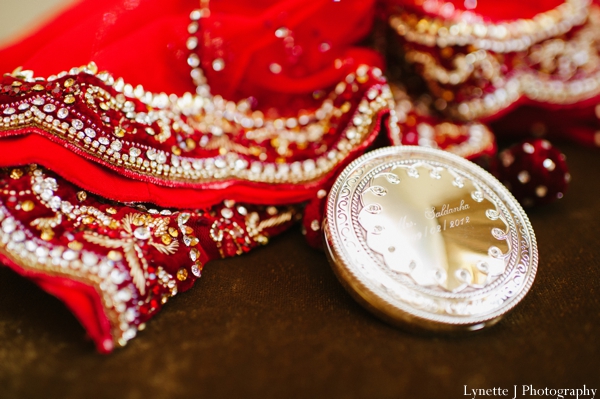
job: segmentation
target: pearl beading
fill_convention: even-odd
[[[226,101],[218,96],[208,98],[188,93],[180,97],[147,92],[140,86],[135,88],[105,72],[98,73],[95,63],[50,77],[46,80],[34,78],[32,72],[18,70],[12,74],[12,86],[33,85],[34,95],[0,105],[0,131],[31,127],[38,127],[71,143],[111,165],[169,181],[182,181],[196,184],[233,179],[264,183],[304,183],[320,178],[332,170],[370,134],[373,122],[380,113],[392,108],[392,97],[388,86],[383,82],[380,69],[361,66],[336,87],[329,98],[315,114],[318,121],[288,128],[284,119],[265,120],[260,128],[247,128],[243,126],[252,113],[245,105]],[[105,115],[106,111],[118,111],[124,121],[139,125],[141,131],[160,144],[169,138],[175,130],[183,132],[177,138],[187,144],[191,135],[200,133],[202,137],[194,146],[210,146],[210,140],[230,141],[232,145],[219,145],[219,155],[202,158],[183,155],[179,146],[168,151],[158,145],[143,144],[127,140],[121,127],[112,125]],[[346,118],[349,122],[334,142],[319,155],[314,154],[297,160],[287,161],[289,157],[268,162],[262,149],[267,139],[276,144],[291,141],[319,142],[323,135],[323,125],[327,125],[333,118]],[[338,108],[333,105],[335,99],[348,91],[354,93],[364,89],[364,93],[355,108],[347,101]],[[45,92],[44,85],[53,82],[61,91],[79,85],[79,91],[57,98]],[[235,127],[236,133],[227,134],[218,128],[221,122]],[[100,116],[100,121],[89,118],[87,114],[78,110],[78,105]],[[203,119],[210,132],[200,132],[195,129],[201,126],[193,119]],[[236,142],[239,138],[250,141],[249,146]],[[146,111],[135,111],[140,103],[144,104]],[[209,115],[215,123],[206,123]],[[100,106],[90,106],[99,102]]]
[[[417,15],[406,12],[393,15],[389,18],[389,24],[398,34],[410,42],[430,47],[465,46],[473,46],[477,49],[489,50],[499,53],[522,51],[527,49],[534,44],[552,37],[558,36],[570,31],[573,27],[583,24],[586,20],[591,0],[568,0],[554,9],[541,13],[530,19],[521,19],[497,24],[485,23],[471,13],[462,12],[463,18],[459,17],[458,21]]]

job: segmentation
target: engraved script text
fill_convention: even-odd
[[[435,206],[425,211],[425,218],[432,219],[437,218],[448,215],[454,213],[470,209],[469,204],[465,204],[464,200],[461,200],[460,205],[456,207],[451,208],[449,204],[444,204],[440,211],[436,212]]]

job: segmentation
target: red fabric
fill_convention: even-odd
[[[500,3],[487,0],[445,1],[437,0],[384,0],[386,7],[382,17],[396,30],[398,43],[405,56],[402,62],[410,63],[425,85],[430,107],[449,121],[488,123],[498,138],[546,137],[552,139],[566,139],[593,146],[600,144],[597,133],[599,122],[595,110],[600,98],[600,91],[595,84],[600,72],[598,61],[598,23],[600,12],[597,2],[590,3],[575,1],[564,7],[566,1],[558,0],[534,1],[516,5],[514,1]],[[456,22],[466,28],[457,35],[465,42],[451,40],[447,42],[440,28],[457,27]],[[546,14],[555,19],[552,31],[541,22],[540,14],[562,6],[560,10]],[[507,26],[507,35],[497,39],[492,33],[496,27],[491,24],[517,22]],[[480,56],[482,61],[471,61],[461,64],[467,58]],[[461,77],[453,83],[449,76],[456,72]],[[526,19],[532,19],[535,23],[527,23]],[[516,49],[514,39],[519,39]]]
[[[114,345],[124,345],[144,323],[151,319],[173,295],[190,289],[201,275],[204,265],[212,259],[240,255],[267,241],[270,236],[278,234],[290,227],[298,218],[299,207],[271,207],[250,205],[226,201],[220,205],[181,212],[116,203],[88,194],[51,172],[36,166],[0,169],[0,261],[64,302],[80,321],[100,352],[110,352]]]
[[[591,105],[576,109],[570,108],[553,110],[549,112],[538,107],[524,106],[517,108],[502,118],[495,120],[490,123],[491,128],[502,138],[510,140],[515,140],[519,138],[532,136],[537,137],[543,136],[551,140],[568,139],[587,146],[595,147],[599,145],[600,141],[597,137],[598,125],[598,118],[595,113],[595,106]]]
[[[90,86],[104,88],[114,98],[116,90],[94,77],[81,73],[50,82],[38,81],[38,92],[33,83],[4,77],[0,95],[0,113],[17,117],[13,121],[27,121],[33,109],[52,107],[39,121],[6,126],[6,118],[0,128],[0,137],[4,142],[0,152],[2,166],[32,163],[38,163],[55,170],[82,187],[105,197],[122,201],[148,201],[164,206],[191,207],[213,205],[226,198],[252,203],[262,203],[265,192],[271,192],[274,183],[281,189],[269,200],[271,204],[283,204],[305,201],[340,168],[343,158],[311,178],[296,182],[290,175],[278,182],[235,177],[232,173],[220,178],[184,178],[183,172],[176,176],[115,161],[108,153],[99,150],[101,139],[109,150],[116,140],[119,154],[127,155],[132,148],[138,151],[138,159],[149,163],[148,148],[165,154],[164,164],[173,167],[178,159],[171,148],[177,148],[178,140],[186,139],[198,143],[205,139],[213,140],[217,137],[206,131],[193,130],[192,134],[172,134],[170,129],[168,139],[161,141],[154,135],[147,134],[145,129],[163,129],[154,124],[143,124],[120,110],[109,109],[105,111],[85,94]],[[306,161],[316,163],[329,151],[336,151],[345,140],[345,133],[354,126],[354,116],[361,113],[357,106],[360,101],[367,101],[380,109],[368,119],[359,140],[350,146],[344,158],[351,159],[361,154],[379,132],[381,115],[387,112],[387,107],[375,103],[385,90],[384,81],[379,77],[366,75],[362,84],[348,85],[331,103],[337,107],[348,106],[346,113],[331,117],[322,129],[321,138],[301,147],[292,143],[285,158],[280,157],[270,137],[261,141],[248,140],[245,130],[237,124],[236,130],[225,137],[232,146],[228,151],[238,160],[246,161],[246,171],[253,162],[268,162],[271,168],[282,161],[289,165]],[[194,143],[194,149],[185,151],[186,162],[220,159],[227,162],[221,147],[204,148]],[[114,136],[114,130],[123,126],[135,128],[118,140]],[[151,107],[132,97],[130,102],[136,105],[142,115]],[[48,126],[47,117],[67,127]],[[66,106],[64,100],[70,94],[75,102]],[[259,147],[259,154],[251,155],[251,147]],[[173,127],[176,123],[174,119],[164,122]],[[73,126],[75,121],[82,125],[77,131]],[[84,135],[83,130],[94,137],[95,141]],[[368,98],[368,92],[377,93],[374,98]],[[70,79],[74,86],[64,87]],[[65,111],[67,115],[59,116],[59,110]],[[194,116],[188,116],[193,124]]]
[[[114,347],[110,324],[105,314],[100,301],[99,293],[92,287],[72,279],[57,277],[41,272],[33,272],[25,270],[16,263],[0,253],[0,261],[5,265],[9,267],[19,274],[31,280],[39,286],[45,291],[61,300],[70,309],[80,322],[85,329],[90,338],[96,343],[97,350],[102,353],[109,353]]]
[[[101,2],[81,1],[28,38],[0,52],[0,71],[9,72],[19,66],[34,70],[38,76],[47,76],[95,61],[99,67],[125,79],[135,85],[142,84],[150,90],[182,93],[193,89],[187,72],[185,42],[188,14],[196,2],[166,1],[109,0]]]
[[[432,15],[459,20],[463,12],[468,12],[472,15],[462,17],[482,21],[495,23],[520,19],[530,19],[534,17],[538,14],[555,8],[565,2],[562,0],[532,0],[524,2],[517,0],[512,0],[500,2],[492,0],[384,0],[390,7],[400,6],[419,11]]]
[[[102,145],[110,148],[122,121],[140,128],[120,137],[117,152],[133,148],[158,149],[172,160],[184,138],[194,141],[194,147],[183,155],[193,159],[214,159],[231,150],[225,147],[201,148],[200,139],[221,136],[191,127],[189,136],[170,135],[162,140],[144,132],[147,127],[121,109],[100,110],[103,101],[84,91],[91,86],[104,90],[114,101],[120,90],[96,77],[78,71],[54,80],[42,80],[38,91],[25,76],[4,76],[1,89],[2,123],[0,167],[38,163],[53,170],[64,187],[59,197],[78,201],[77,185],[101,197],[87,200],[104,213],[107,200],[154,203],[164,207],[199,209],[184,227],[171,210],[163,209],[167,226],[176,230],[170,237],[164,231],[145,238],[125,216],[144,211],[117,204],[111,228],[94,219],[88,223],[65,214],[55,233],[47,239],[32,227],[34,213],[25,215],[11,198],[21,183],[5,178],[4,204],[34,236],[62,249],[76,239],[85,249],[110,260],[114,271],[128,275],[113,288],[121,291],[126,284],[146,302],[131,297],[126,301],[138,313],[125,329],[109,317],[101,285],[85,284],[77,279],[27,267],[10,259],[8,246],[0,249],[0,260],[64,301],[80,319],[101,352],[111,351],[113,343],[132,338],[125,335],[152,317],[173,292],[188,290],[199,275],[190,269],[214,258],[244,253],[295,222],[299,205],[280,210],[265,205],[297,204],[308,200],[304,222],[309,242],[318,246],[321,232],[314,220],[320,223],[325,198],[318,191],[327,190],[342,167],[364,152],[375,140],[388,107],[383,80],[371,68],[368,76],[351,75],[359,65],[382,67],[381,57],[374,51],[357,45],[371,32],[376,0],[281,0],[277,1],[213,0],[199,21],[198,48],[187,49],[189,14],[198,4],[197,0],[84,0],[25,40],[0,51],[0,71],[9,72],[20,66],[43,78],[92,62],[135,87],[140,83],[149,92],[180,95],[195,91],[187,59],[192,52],[198,56],[212,93],[233,101],[248,98],[252,108],[262,110],[268,120],[299,115],[300,110],[315,111],[329,92],[338,93],[332,102],[338,115],[328,120],[321,138],[303,146],[293,143],[281,153],[271,138],[259,142],[262,158],[248,150],[254,145],[240,127],[227,132],[227,139],[242,148],[243,161],[284,162],[300,164],[327,153],[334,159],[345,146],[352,148],[329,172],[310,181],[277,184],[230,178],[195,182],[182,179],[162,179],[160,174],[145,173],[109,162],[110,156],[90,151],[92,138],[108,140]],[[429,145],[455,151],[466,157],[491,156],[497,148],[488,128],[472,123],[451,124],[445,112],[420,112],[419,105],[404,111],[397,132],[391,128],[389,136],[393,143]],[[490,1],[445,3],[429,0],[423,2],[389,1],[388,5],[403,5],[424,14],[471,18],[485,22],[526,18],[555,7],[561,1],[530,2],[526,6],[504,3],[501,8]],[[65,138],[74,121],[58,116],[58,107],[65,107],[92,128],[87,144],[78,145],[84,138],[82,127],[70,136],[82,135],[81,141]],[[44,100],[38,107],[53,106],[36,125],[12,129],[37,98]],[[148,283],[148,291],[134,281],[140,272],[133,259],[137,256],[144,265],[146,276],[153,276],[164,264],[165,284]],[[570,125],[557,117],[555,126],[589,142],[588,121]],[[354,147],[348,144],[368,113],[380,99],[378,107],[369,117],[369,130]],[[196,243],[181,245],[168,254],[160,242],[183,239],[180,235],[195,234]],[[593,118],[594,97],[575,106],[583,116]],[[128,95],[136,114],[154,111],[150,105]],[[83,88],[72,102],[68,102],[70,78]],[[156,232],[161,217],[153,213],[143,227]],[[489,91],[495,86],[477,76],[468,82]],[[246,209],[220,203],[225,197],[248,204]],[[83,240],[93,233],[101,234],[104,241]],[[462,102],[464,95],[459,87],[452,99]],[[125,253],[124,240],[137,251]],[[52,121],[68,126],[53,131]],[[440,61],[436,47],[427,50]],[[36,206],[49,208],[38,196]],[[113,259],[117,248],[126,256]],[[56,255],[57,263],[69,260]],[[498,118],[509,106],[493,115]],[[184,115],[181,121],[198,115]],[[511,73],[512,64],[502,72]],[[514,59],[507,55],[506,66]]]
[[[343,165],[364,152],[377,136],[384,111],[372,116],[373,122],[365,136],[332,171],[302,184],[287,183],[274,186],[233,179],[196,183],[162,179],[109,164],[105,155],[92,156],[93,152],[66,139],[47,125],[11,128],[8,122],[20,105],[42,95],[44,105],[53,105],[55,110],[45,111],[58,123],[72,124],[73,120],[58,115],[59,108],[66,107],[71,118],[75,114],[96,131],[88,137],[113,139],[114,128],[125,119],[114,111],[100,112],[99,103],[86,103],[83,93],[89,83],[106,90],[114,98],[118,91],[85,74],[70,73],[66,78],[38,81],[44,87],[36,91],[24,78],[5,77],[0,88],[3,124],[0,147],[0,166],[11,167],[36,163],[52,169],[61,188],[47,197],[97,209],[113,218],[108,227],[97,219],[68,216],[70,211],[51,209],[39,193],[30,198],[36,209],[32,212],[22,210],[23,197],[14,202],[10,190],[31,194],[35,189],[21,189],[34,180],[9,177],[10,169],[0,176],[6,191],[0,205],[5,207],[4,222],[12,218],[26,230],[27,242],[64,250],[75,243],[75,269],[60,253],[52,255],[57,264],[68,263],[69,273],[79,273],[77,262],[85,250],[104,260],[118,277],[112,291],[106,292],[96,269],[84,272],[85,282],[39,262],[27,265],[10,259],[11,248],[0,245],[0,260],[66,303],[82,323],[101,352],[109,352],[116,343],[122,345],[135,334],[135,330],[156,313],[168,297],[191,287],[204,263],[213,258],[242,254],[295,223],[299,206],[278,209],[271,206],[302,202],[314,197],[319,188],[331,180]],[[200,20],[198,54],[213,94],[222,94],[228,101],[248,97],[254,109],[263,109],[267,118],[296,115],[300,109],[312,110],[320,106],[324,96],[360,65],[383,66],[378,53],[355,45],[371,31],[374,0],[364,1],[226,1],[212,0],[210,14]],[[146,91],[179,95],[195,91],[187,61],[191,51],[186,48],[190,12],[199,5],[197,0],[109,0],[100,2],[83,0],[26,39],[0,51],[0,72],[10,72],[19,66],[43,78],[92,62],[134,87],[141,83]],[[309,160],[339,145],[349,127],[355,128],[354,113],[370,88],[376,87],[380,96],[384,81],[369,75],[370,83],[360,86],[349,82],[333,106],[349,109],[328,121],[322,140],[301,148],[292,144],[288,162]],[[146,214],[138,209],[107,201],[148,202],[162,206],[165,217],[152,214],[143,227],[152,230],[152,236],[134,235],[138,228],[127,216]],[[161,141],[143,134],[145,126],[123,138],[124,152],[133,141],[142,149],[151,145],[170,154],[176,143],[174,136]],[[134,294],[122,302],[135,311],[133,316],[117,309],[120,319],[115,318],[116,291],[127,289]],[[177,214],[163,207],[192,208],[189,224],[182,227]],[[61,215],[59,224],[43,231],[32,227],[43,215],[48,220]],[[198,146],[186,156],[204,158],[220,153],[221,148],[205,150]],[[269,163],[279,157],[269,141],[262,143]],[[231,141],[249,147],[243,131],[230,133]],[[157,252],[162,240],[177,241],[179,246],[167,255],[164,244]],[[130,96],[137,112],[146,112],[151,108]],[[101,196],[82,200],[77,193],[81,188]],[[156,232],[162,218],[175,233]],[[242,207],[220,203],[227,197],[248,204]],[[224,69],[216,72],[211,65],[216,58],[224,59]],[[8,231],[7,236],[18,246],[25,241]],[[68,93],[82,93],[72,102],[65,101]],[[162,266],[166,276],[150,281]],[[76,81],[73,92],[65,82],[71,76]],[[147,285],[139,284],[141,264]],[[184,243],[188,233],[195,237],[196,243]],[[114,117],[109,124],[101,118]],[[129,326],[121,324],[127,315]],[[285,36],[276,32],[285,27]],[[23,117],[26,111],[20,109],[17,114]],[[108,294],[112,302],[102,302]]]
[[[319,105],[312,92],[330,90],[361,64],[380,65],[380,57],[373,51],[353,45],[371,29],[372,2],[349,1],[337,3],[321,0],[308,4],[302,1],[285,1],[257,3],[212,1],[209,16],[200,20],[198,51],[213,93],[223,94],[227,100],[249,96],[256,107],[269,108],[266,115],[297,114],[299,110]],[[99,5],[91,1],[81,2],[26,40],[0,52],[0,70],[10,71],[19,66],[33,70],[36,77],[43,77],[95,61],[100,70],[108,70],[115,78],[120,77],[133,86],[141,83],[148,91],[180,94],[194,90],[186,60],[190,52],[186,47],[190,11],[198,4],[194,1],[138,0],[112,0]],[[159,179],[112,165],[41,129],[30,128],[3,131],[2,166],[37,162],[55,170],[80,186],[100,195],[120,201],[149,201],[164,206],[188,207],[213,205],[225,197],[260,204],[268,185],[232,179],[208,183],[198,183]],[[332,122],[324,139],[303,149],[291,147],[288,162],[314,159],[318,151],[335,149],[351,121],[348,114]],[[269,201],[272,205],[304,201],[312,197],[321,184],[336,173],[337,168],[327,175],[304,184],[282,184]],[[124,138],[142,145],[151,145],[168,153],[178,144],[173,136],[158,145],[154,139],[143,133]],[[242,131],[232,133],[233,141],[246,147],[260,145],[271,163],[281,157],[268,142],[249,143]],[[100,111],[88,107],[82,97],[73,107],[104,129]],[[347,100],[354,109],[372,82],[354,92],[350,91],[336,101],[338,107]],[[373,124],[372,133],[346,156],[351,159],[361,154],[378,132],[380,126]],[[218,155],[220,149],[204,150],[198,145],[194,151],[184,154],[198,159]],[[0,96],[0,103],[17,100],[5,79],[4,96]],[[216,73],[210,65],[217,56],[225,59],[225,70]],[[30,133],[41,134],[45,139],[31,136],[13,140],[6,137]],[[99,83],[90,77],[78,76],[76,84]],[[268,67],[273,61],[282,65],[281,73],[274,74]],[[287,29],[286,38],[276,37],[276,30],[283,27]],[[60,88],[65,79],[43,85]],[[133,99],[137,111],[145,111],[146,106]],[[114,123],[124,116],[113,112]],[[112,124],[104,132],[112,138]],[[256,157],[246,156],[248,162],[257,161]],[[190,138],[200,141],[198,134]],[[335,23],[325,23],[333,17]],[[383,80],[373,83],[380,86]]]
[[[147,202],[166,207],[188,208],[210,206],[220,202],[225,198],[234,198],[238,201],[264,205],[265,195],[268,191],[268,204],[277,205],[303,202],[313,197],[315,193],[323,184],[321,180],[300,186],[289,184],[279,185],[279,190],[272,190],[272,186],[252,183],[241,183],[233,180],[202,186],[174,182],[168,184],[123,171],[116,172],[103,165],[87,159],[71,148],[58,144],[44,136],[36,134],[28,134],[21,137],[9,139],[4,138],[0,147],[0,167],[23,165],[35,163],[51,168],[67,180],[94,193],[122,202]],[[360,155],[374,138],[379,130],[355,152]],[[24,147],[30,148],[27,152],[22,151]]]
[[[299,110],[298,104],[311,105],[310,96],[313,91],[327,88],[337,83],[360,64],[382,66],[382,61],[376,52],[355,46],[371,29],[374,1],[340,1],[320,0],[308,2],[301,0],[249,2],[242,0],[218,0],[210,2],[211,16],[200,20],[201,45],[198,51],[213,92],[234,100],[249,96],[257,98],[262,108],[285,104],[282,100],[292,101],[288,110]],[[37,76],[47,76],[94,61],[101,70],[105,70],[135,86],[141,83],[148,91],[180,94],[194,90],[186,61],[190,51],[185,48],[190,12],[199,5],[197,0],[111,0],[99,2],[87,0],[79,3],[30,37],[0,52],[0,71],[9,72],[18,66],[35,71]],[[282,26],[290,30],[293,44],[275,36],[275,31]],[[219,73],[212,70],[211,63],[218,56],[225,60],[225,69]],[[269,65],[274,62],[279,63],[283,70],[278,74],[271,73]]]
[[[361,64],[382,67],[382,60],[373,50],[353,46],[368,34],[371,28],[374,11],[374,0],[333,2],[329,0],[304,1],[300,0],[249,2],[243,1],[211,1],[211,13],[208,19],[200,21],[202,28],[201,42],[203,46],[199,52],[203,68],[215,93],[234,100],[250,96],[258,99],[258,106],[262,108],[286,105],[286,112],[293,112],[310,106],[308,94],[335,84]],[[226,68],[216,73],[211,65],[215,58],[223,58]],[[274,62],[281,67],[281,72],[273,73],[269,68]],[[275,33],[280,28],[288,29],[284,37],[277,37]]]

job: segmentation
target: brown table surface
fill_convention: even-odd
[[[569,192],[560,202],[528,212],[537,237],[541,260],[536,280],[527,298],[497,325],[485,331],[461,337],[418,336],[387,325],[362,308],[344,291],[330,268],[324,254],[307,246],[298,227],[245,256],[211,263],[193,289],[172,299],[166,306],[128,346],[107,356],[97,354],[78,322],[60,302],[6,268],[0,267],[0,398],[220,398],[272,397],[277,398],[456,398],[464,397],[464,389],[506,387],[513,398],[513,386],[531,385],[535,388],[600,388],[600,164],[598,151],[567,144],[560,146],[567,156],[573,178]]]

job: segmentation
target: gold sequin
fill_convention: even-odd
[[[48,229],[44,229],[41,234],[41,239],[45,241],[49,241],[53,239],[54,235],[54,233],[52,230]]]
[[[29,212],[34,209],[35,205],[32,200],[25,200],[21,205],[21,209],[26,212]]]
[[[144,225],[144,219],[143,215],[138,215],[140,214],[133,216],[133,224],[136,226],[140,226]]]
[[[188,276],[188,272],[186,269],[182,268],[177,271],[177,279],[180,281],[184,281],[186,280]]]
[[[10,177],[15,180],[21,178],[23,175],[23,171],[20,169],[13,169],[11,172]]]
[[[169,245],[172,241],[172,237],[168,234],[164,234],[161,236],[161,240],[164,245]]]
[[[71,249],[77,251],[81,250],[83,248],[83,244],[81,242],[77,241],[70,241],[67,246]]]
[[[196,143],[193,139],[189,138],[185,140],[186,146],[189,152],[195,149],[196,147]]]
[[[368,75],[364,74],[366,75],[361,75],[357,76],[356,80],[360,83],[362,84],[367,82],[369,78]]]
[[[125,136],[125,130],[119,127],[115,127],[114,135],[117,137],[121,138]]]
[[[112,250],[108,252],[107,256],[110,260],[114,261],[118,261],[122,260],[122,256],[121,252],[113,250]]]
[[[444,100],[448,102],[453,100],[454,98],[454,93],[451,91],[447,90],[443,92],[442,97]]]
[[[441,49],[441,53],[442,57],[447,58],[451,58],[454,53],[454,51],[452,47],[446,47]]]

